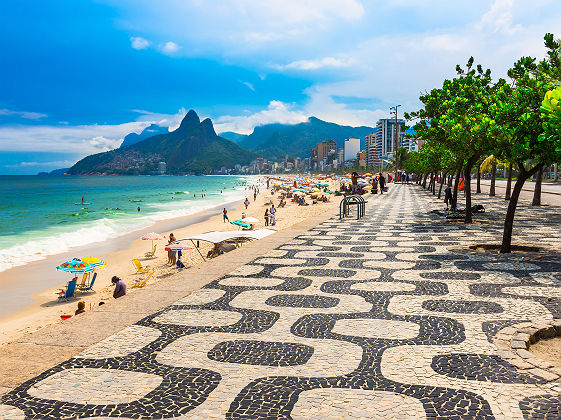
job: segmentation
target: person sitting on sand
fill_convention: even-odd
[[[127,287],[125,282],[117,276],[113,276],[111,280],[114,285],[115,283],[115,289],[113,293],[113,297],[116,299],[122,296],[126,295],[126,289]]]
[[[78,303],[78,308],[75,312],[75,315],[77,315],[85,312],[85,302],[81,301],[79,302]]]
[[[219,243],[215,243],[213,248],[212,249],[208,251],[207,256],[208,259],[216,257],[221,254],[220,249],[220,245]]]

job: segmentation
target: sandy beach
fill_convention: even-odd
[[[177,239],[214,230],[234,230],[234,226],[223,222],[222,206],[211,210],[187,217],[161,222],[142,232],[134,232],[124,237],[83,248],[77,248],[66,254],[55,255],[43,260],[0,273],[0,291],[14,298],[5,312],[13,311],[0,318],[0,344],[4,344],[24,335],[38,330],[47,325],[62,322],[60,316],[66,314],[73,315],[80,300],[85,302],[87,311],[96,310],[100,302],[113,300],[111,277],[117,275],[127,282],[127,293],[142,293],[145,289],[131,288],[132,282],[146,275],[137,274],[131,260],[138,257],[144,267],[155,272],[149,282],[154,283],[161,279],[173,276],[188,276],[189,269],[179,272],[167,264],[167,253],[164,248],[168,241],[156,241],[157,249],[155,258],[145,258],[144,254],[150,249],[151,242],[138,239],[143,233],[154,231],[167,237],[172,231]],[[68,273],[57,272],[53,269],[63,261],[74,257],[92,255],[102,258],[109,265],[98,273],[93,292],[83,293],[66,302],[57,302],[56,292],[65,285],[70,277]],[[326,211],[337,207],[339,200],[301,207],[287,199],[287,206],[277,210],[276,226],[270,228],[280,231]],[[265,227],[263,216],[268,203],[272,201],[277,206],[280,201],[278,195],[271,196],[265,185],[260,185],[260,193],[254,202],[252,190],[247,192],[250,203],[247,211],[242,202],[226,205],[230,220],[239,219],[244,211],[248,217],[256,217],[261,221],[255,225],[256,229]],[[186,266],[199,267],[204,263],[197,250],[190,250],[183,253],[182,260]],[[200,242],[200,251],[205,257],[213,244]],[[255,177],[255,185],[259,177]]]

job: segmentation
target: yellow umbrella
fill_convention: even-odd
[[[80,259],[86,263],[90,264],[94,269],[94,271],[99,270],[106,268],[107,264],[102,260],[100,258],[94,257],[84,257]]]

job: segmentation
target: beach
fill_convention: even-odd
[[[86,311],[95,310],[99,307],[99,303],[111,301],[113,289],[110,278],[115,275],[121,277],[128,285],[127,293],[149,293],[149,289],[135,289],[131,287],[132,283],[146,275],[135,274],[136,270],[132,263],[132,258],[138,258],[142,264],[154,273],[148,284],[155,283],[162,279],[174,276],[189,276],[189,268],[180,272],[166,264],[167,260],[167,252],[163,250],[168,241],[156,241],[157,250],[154,258],[144,258],[144,254],[150,250],[151,242],[138,239],[142,234],[153,231],[166,236],[173,232],[177,239],[215,230],[236,230],[234,226],[223,221],[222,208],[226,207],[231,221],[241,217],[243,212],[249,217],[256,217],[261,221],[255,225],[256,229],[265,227],[263,217],[266,207],[265,203],[272,201],[277,208],[279,201],[278,195],[272,196],[263,183],[260,187],[260,193],[254,202],[252,191],[248,190],[247,194],[250,204],[246,211],[242,201],[220,205],[196,214],[158,222],[151,226],[117,238],[82,247],[74,248],[66,252],[10,269],[0,273],[0,290],[8,303],[3,306],[3,313],[0,319],[0,344],[6,343],[51,324],[62,322],[60,316],[65,314],[73,315],[80,299],[86,303]],[[70,274],[55,271],[55,267],[62,262],[77,256],[91,255],[102,258],[108,267],[98,272],[94,288],[95,292],[84,293],[66,302],[57,302],[56,293],[70,278]],[[286,207],[278,209],[276,224],[270,228],[280,231],[332,209],[334,213],[339,200],[333,200],[329,202],[306,206],[299,206],[288,199]],[[203,265],[203,260],[196,249],[183,252],[182,260],[186,266],[195,268]],[[212,248],[212,244],[200,242],[200,251],[204,256]],[[256,185],[260,177],[251,177],[247,185]]]

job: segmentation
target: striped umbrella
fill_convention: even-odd
[[[180,241],[167,245],[165,248],[166,251],[170,251],[187,250],[194,249],[194,247],[185,243],[185,242]]]
[[[68,261],[56,267],[57,270],[66,272],[75,273],[85,273],[93,271],[94,269],[92,265],[77,258]]]
[[[93,268],[95,270],[100,270],[106,268],[107,264],[102,260],[100,258],[94,257],[84,257],[80,259],[86,263],[90,264]]]

